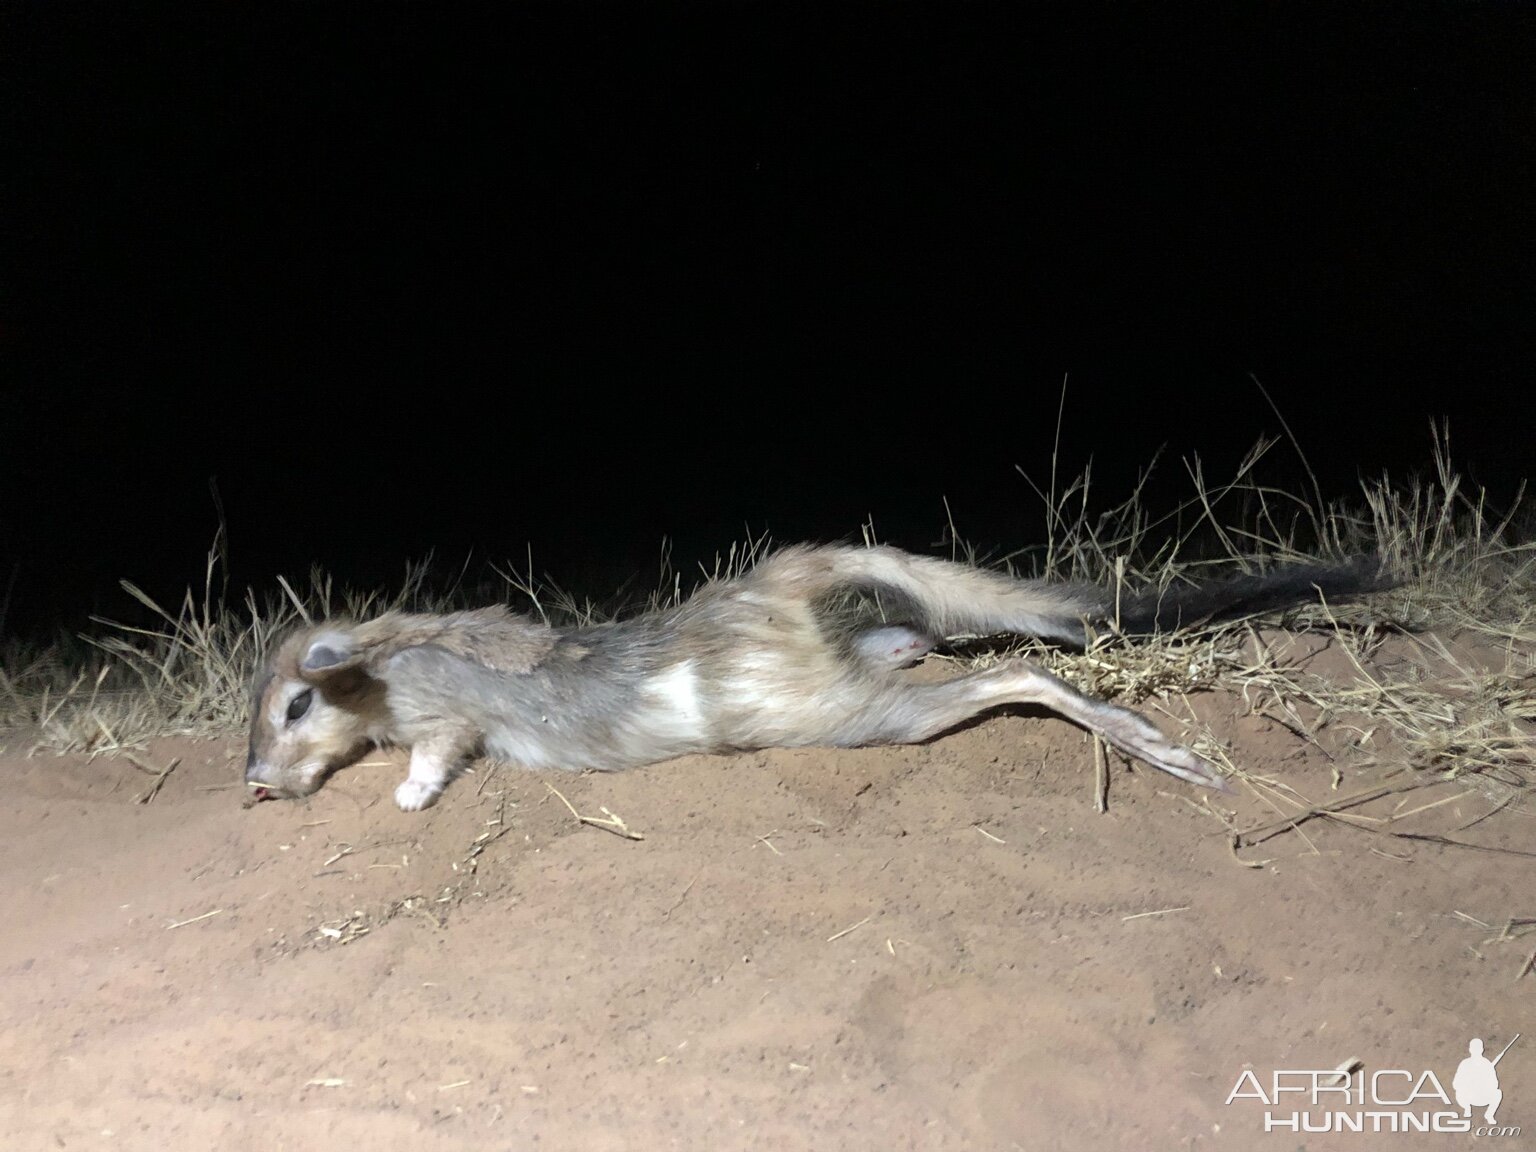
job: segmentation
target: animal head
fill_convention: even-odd
[[[377,676],[382,618],[372,625],[332,626],[304,630],[290,637],[276,651],[257,680],[252,699],[250,740],[245,777],[256,798],[307,796],[319,788],[331,771],[357,758],[381,729],[387,717],[384,707],[384,686]]]
[[[445,614],[387,613],[363,624],[333,623],[303,629],[281,643],[257,680],[253,696],[250,741],[245,777],[257,798],[307,796],[319,788],[331,771],[358,758],[371,742],[398,738],[387,698],[391,681],[399,687],[403,673],[392,669],[391,658],[409,649],[428,646],[488,670],[510,674],[526,673],[554,645],[552,630],[495,606]]]

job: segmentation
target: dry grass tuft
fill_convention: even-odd
[[[146,628],[93,616],[101,631],[80,637],[86,647],[80,653],[67,653],[61,646],[30,654],[0,670],[0,730],[30,732],[33,751],[109,753],[135,747],[156,736],[217,736],[240,730],[247,724],[251,676],[273,644],[298,623],[339,614],[360,617],[394,607],[437,607],[423,589],[426,565],[409,566],[401,589],[393,595],[336,593],[329,577],[316,570],[302,595],[280,577],[282,592],[260,600],[249,590],[241,603],[231,604],[218,578],[223,568],[222,528],[209,553],[201,593],[189,588],[175,612],[166,609],[131,581],[122,581],[122,589],[159,623]]]
[[[1450,464],[1444,436],[1435,437],[1433,479],[1363,484],[1363,503],[1329,505],[1259,483],[1258,466],[1274,442],[1261,443],[1245,459],[1233,481],[1212,489],[1196,460],[1186,465],[1195,492],[1183,506],[1151,518],[1137,493],[1107,512],[1090,515],[1088,473],[1063,488],[1040,489],[1052,535],[1045,547],[1006,556],[1009,570],[1103,583],[1131,593],[1288,562],[1377,556],[1396,587],[1350,604],[1319,603],[1258,619],[1211,625],[1131,642],[1109,631],[1079,653],[1032,642],[1014,646],[1090,693],[1157,710],[1186,726],[1182,737],[1275,812],[1275,820],[1238,837],[1248,845],[1321,816],[1405,838],[1462,843],[1453,836],[1505,807],[1523,807],[1536,775],[1536,540],[1520,507],[1495,515],[1482,492],[1468,492]],[[1263,717],[1287,729],[1332,767],[1321,790],[1334,794],[1349,776],[1357,782],[1392,776],[1396,783],[1361,789],[1347,804],[1303,796],[1300,781],[1279,782],[1250,771],[1210,723],[1199,719],[1188,697],[1216,690],[1234,695],[1243,715]],[[1487,803],[1482,815],[1447,831],[1423,831],[1443,802],[1385,818],[1339,812],[1400,792],[1458,780]],[[983,665],[1009,653],[961,648],[966,664]],[[1244,832],[1206,800],[1205,807],[1235,834]],[[1309,633],[1317,642],[1306,646],[1287,642],[1293,632]],[[1318,662],[1319,648],[1332,649],[1335,659]]]

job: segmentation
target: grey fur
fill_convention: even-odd
[[[1021,658],[937,684],[913,684],[897,673],[943,639],[961,634],[1031,634],[1073,643],[1114,620],[1132,630],[1300,600],[1367,590],[1375,583],[1364,568],[1310,568],[1122,602],[1091,586],[1033,582],[886,548],[800,546],[779,551],[739,578],[710,583],[678,607],[602,626],[558,630],[497,607],[442,615],[387,614],[365,623],[334,622],[295,633],[279,648],[258,680],[246,777],[258,795],[305,796],[372,743],[411,747],[411,769],[395,798],[408,811],[430,806],[469,757],[484,755],[536,769],[618,770],[697,752],[798,745],[852,746],[923,741],[999,704],[1039,702],[1096,733],[1121,751],[1196,784],[1224,789],[1224,780],[1190,750],[1167,739],[1141,714],[1089,697]]]

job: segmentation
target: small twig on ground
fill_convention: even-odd
[[[860,921],[836,933],[827,939],[828,944],[833,942],[851,933],[869,922],[873,916],[868,916]]]
[[[1523,850],[1493,845],[1486,845],[1433,834],[1395,832],[1390,834],[1397,838],[1471,849],[1492,853],[1509,855],[1527,858],[1536,858],[1536,851]]]
[[[207,919],[220,914],[225,910],[222,909],[217,909],[186,920],[180,921],[167,925],[167,930],[171,930]]]
[[[591,817],[580,814],[562,793],[546,781],[546,786],[567,808],[578,822],[600,828],[626,839],[637,841],[644,840],[643,834],[631,830],[622,818],[613,814],[606,807],[599,809],[605,813],[605,818]]]
[[[1127,922],[1132,920],[1180,912],[1188,910],[1191,906],[1179,906],[1138,913],[1122,917],[1122,922]]]
[[[662,919],[668,919],[673,912],[682,905],[698,878],[699,874],[695,874],[689,881],[678,897],[675,903],[664,912]]]
[[[481,795],[489,782],[496,773],[500,765],[493,761],[481,776],[476,788],[476,796]]]
[[[156,778],[148,790],[133,799],[136,804],[147,804],[154,799],[170,774],[181,762],[180,758],[173,758],[162,771],[145,764],[131,753],[125,753],[125,758],[142,770],[155,774]]]
[[[1314,817],[1333,815],[1341,811],[1394,793],[1413,790],[1434,782],[1427,780],[1414,780],[1404,784],[1379,786],[1358,792],[1329,803],[1314,805],[1294,814],[1235,832],[1240,846],[1252,846],[1262,842],[1283,831],[1290,830]]]

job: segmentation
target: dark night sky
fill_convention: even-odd
[[[605,4],[200,6],[172,19],[163,8],[36,2],[1,13],[0,548],[12,630],[126,611],[122,575],[168,596],[197,578],[217,521],[208,482],[218,477],[238,586],[320,564],[351,581],[389,580],[410,557],[522,557],[596,594],[628,570],[652,573],[663,535],[691,556],[768,527],[778,539],[847,536],[868,516],[893,541],[920,548],[938,539],[947,496],[963,535],[1012,546],[1036,539],[1044,516],[1015,466],[1046,476],[1062,377],[1069,375],[1060,467],[1074,474],[1092,457],[1100,496],[1118,500],[1161,444],[1169,498],[1194,452],[1219,476],[1276,420],[1248,375],[1264,381],[1332,494],[1353,491],[1358,476],[1427,466],[1430,417],[1449,417],[1458,462],[1503,497],[1531,470],[1536,342],[1536,17],[1528,5],[725,4],[693,7]],[[1265,477],[1299,485],[1294,456],[1277,449]]]

